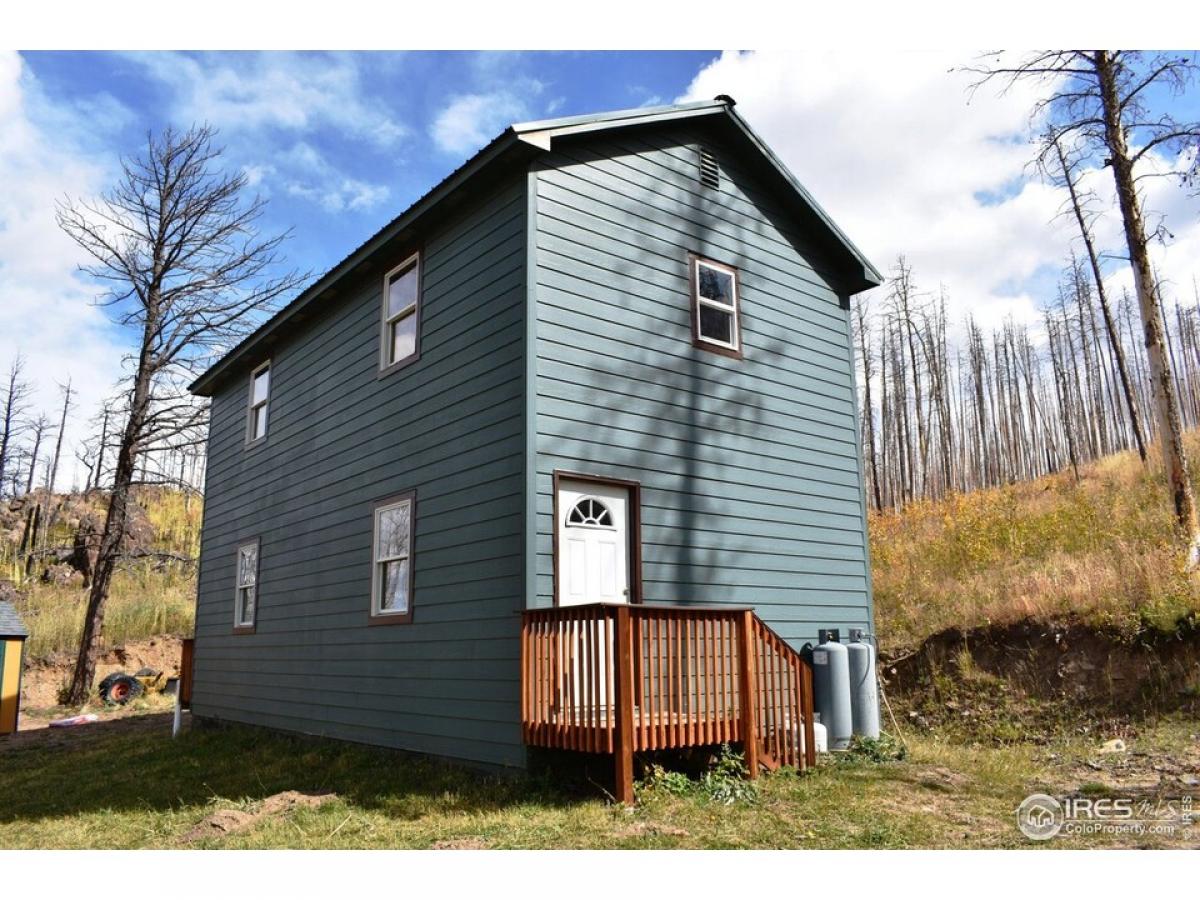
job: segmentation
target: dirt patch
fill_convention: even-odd
[[[221,837],[248,830],[265,819],[286,815],[302,808],[316,808],[338,798],[334,792],[311,794],[294,791],[285,791],[268,797],[256,804],[249,810],[227,809],[217,811],[205,818],[180,839],[185,843],[192,843],[202,840]]]
[[[927,770],[917,772],[915,776],[920,785],[934,789],[953,793],[961,791],[972,783],[972,779],[963,773],[955,772],[945,767],[938,766]]]
[[[489,841],[478,837],[468,837],[435,841],[429,849],[438,850],[476,850],[489,849],[491,845]]]
[[[1092,627],[1075,624],[1058,625],[1028,620],[1013,624],[968,630],[951,629],[928,638],[916,652],[881,662],[880,672],[888,694],[910,723],[918,727],[949,721],[965,724],[986,721],[1000,711],[1014,718],[1033,705],[1036,714],[1050,713],[1061,718],[1086,715],[1091,718],[1133,719],[1180,710],[1194,713],[1200,709],[1200,628],[1194,625],[1171,635],[1148,631],[1132,640],[1111,635]]]
[[[47,728],[49,719],[32,717],[27,720],[23,717],[20,731],[0,739],[0,757],[7,753],[29,750],[44,750],[73,749],[101,742],[116,735],[142,735],[149,739],[171,733],[173,713],[131,704],[130,706],[97,710],[101,718],[97,722],[70,728]],[[191,722],[190,712],[182,713],[182,728],[189,729]],[[167,708],[167,701],[163,698],[162,706]]]
[[[172,635],[161,635],[148,639],[129,642],[123,646],[105,650],[97,661],[96,682],[115,671],[135,672],[146,667],[161,670],[171,677],[178,674],[181,655],[182,638]],[[76,660],[72,654],[56,653],[49,656],[28,660],[22,680],[22,729],[28,727],[25,721],[25,712],[56,707],[60,690],[70,682]]]

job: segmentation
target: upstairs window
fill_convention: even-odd
[[[234,626],[235,632],[245,633],[254,630],[257,605],[257,591],[259,548],[258,540],[241,544],[237,549],[237,558]]]
[[[696,346],[729,356],[741,357],[738,297],[738,274],[735,268],[692,255],[690,260],[691,270],[693,335]]]
[[[266,438],[268,423],[268,406],[270,391],[270,363],[266,362],[251,373],[247,433],[247,443],[253,443]]]
[[[374,517],[373,558],[374,567],[372,591],[371,621],[376,624],[411,621],[414,573],[413,564],[415,493],[409,493],[381,503],[376,507]]]
[[[419,345],[420,259],[418,254],[414,254],[384,276],[381,369],[388,370],[417,359]]]

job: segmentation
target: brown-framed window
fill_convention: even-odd
[[[421,290],[421,259],[419,251],[385,274],[383,284],[381,346],[380,372],[387,372],[413,361],[419,357],[419,334]]]
[[[414,557],[416,506],[416,492],[411,491],[377,503],[374,509],[373,543],[373,568],[370,619],[373,624],[404,623],[412,621],[414,574]]]
[[[268,413],[270,394],[271,363],[267,360],[252,371],[249,382],[247,429],[246,441],[249,445],[265,440],[268,427]]]
[[[689,277],[691,292],[693,342],[695,346],[724,355],[742,358],[738,269],[691,253],[689,257]]]
[[[243,542],[237,547],[234,613],[234,633],[251,633],[255,629],[259,595],[259,570],[260,542],[258,538]]]

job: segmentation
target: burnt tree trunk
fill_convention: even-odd
[[[150,406],[152,367],[150,347],[158,322],[154,301],[147,302],[148,312],[127,423],[121,438],[112,488],[91,582],[79,651],[66,702],[70,705],[80,705],[85,702],[92,688],[108,596],[120,546],[125,534],[130,494],[138,459],[139,437],[143,434]]]
[[[1117,88],[1117,77],[1113,61],[1106,51],[1095,51],[1095,63],[1103,108],[1105,139],[1109,152],[1143,327],[1166,475],[1181,539],[1186,545],[1186,556],[1189,567],[1194,567],[1200,559],[1200,530],[1193,493],[1189,480],[1178,401],[1164,347],[1164,326],[1156,296],[1155,284],[1149,258],[1146,233],[1122,120]]]

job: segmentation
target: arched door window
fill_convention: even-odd
[[[615,527],[611,511],[602,501],[589,497],[585,497],[577,502],[568,513],[566,522],[568,526],[598,527],[611,528]]]

